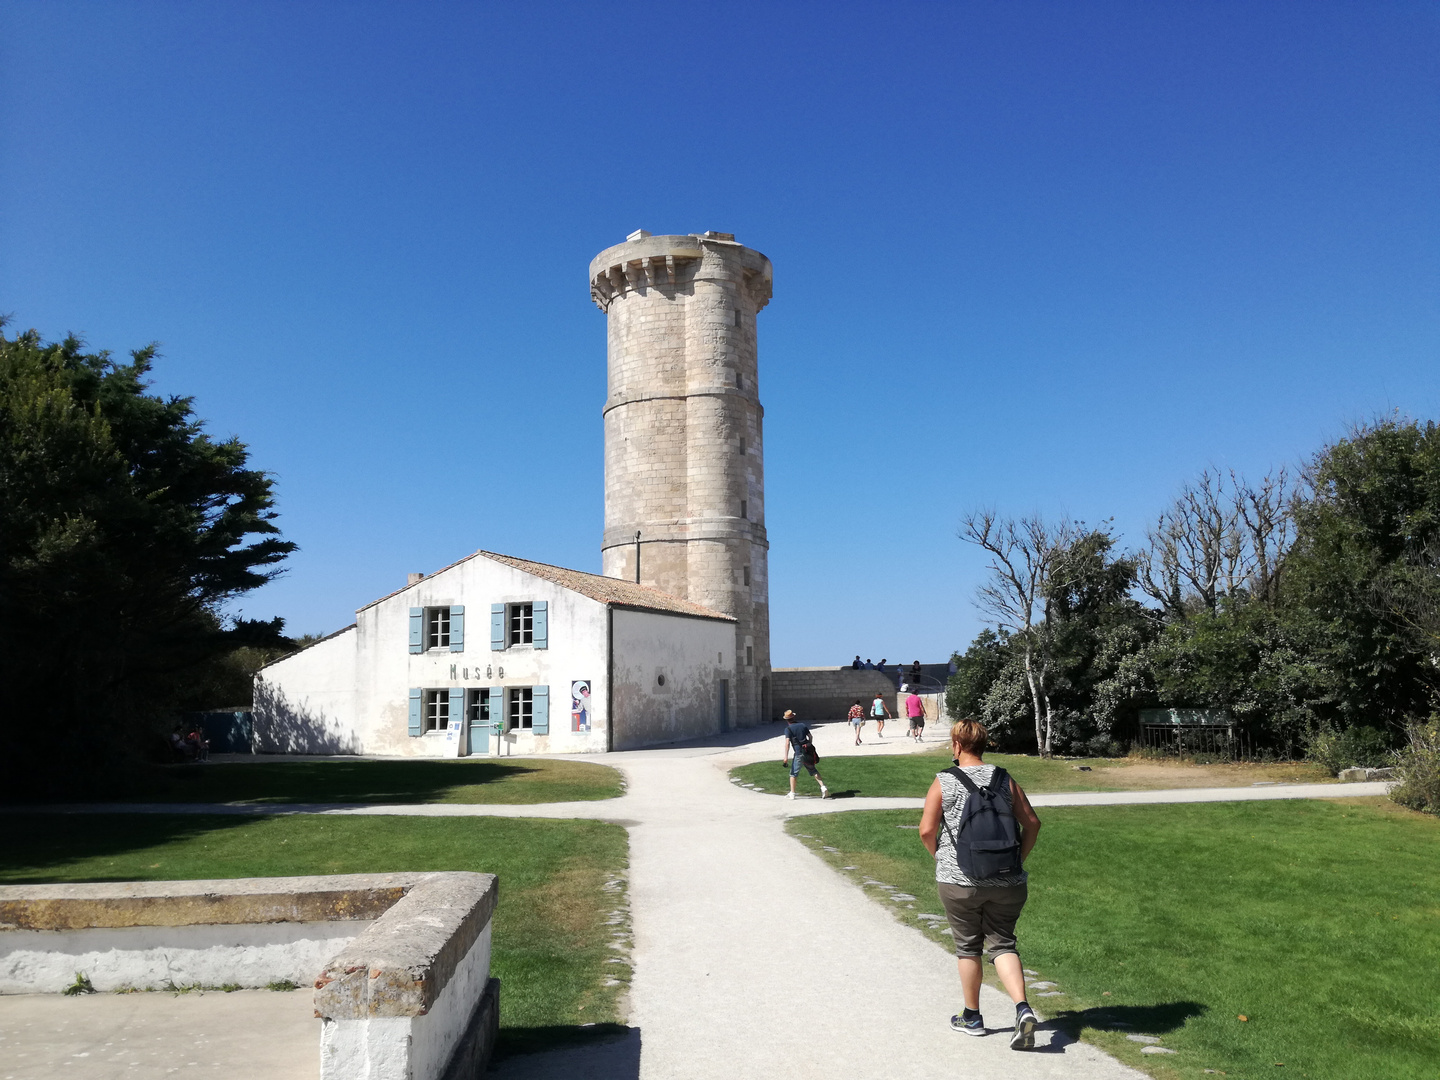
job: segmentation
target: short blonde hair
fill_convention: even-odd
[[[952,743],[958,744],[959,750],[979,756],[983,755],[988,745],[988,730],[974,718],[965,718],[952,725],[950,735]]]

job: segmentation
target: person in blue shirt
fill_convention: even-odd
[[[810,726],[799,721],[793,710],[786,710],[783,715],[786,725],[782,735],[784,742],[784,755],[781,762],[790,769],[788,798],[793,800],[796,796],[795,787],[798,774],[802,765],[819,784],[822,798],[828,798],[828,790],[818,771],[818,755],[814,750]]]

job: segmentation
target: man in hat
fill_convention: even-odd
[[[788,798],[793,800],[796,796],[795,791],[796,779],[802,765],[819,784],[822,798],[828,798],[828,790],[817,769],[818,754],[815,750],[809,725],[799,722],[794,710],[786,710],[783,716],[786,726],[783,732],[784,752],[782,763],[788,766],[790,771]]]

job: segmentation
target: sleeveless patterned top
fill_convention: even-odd
[[[962,886],[1011,886],[1028,883],[1028,873],[1022,869],[1018,874],[972,880],[962,873],[955,857],[955,838],[965,803],[970,794],[960,781],[947,771],[937,774],[942,793],[942,825],[937,838],[936,863],[936,882]],[[963,771],[976,787],[983,787],[990,782],[995,770],[994,766],[982,764],[978,766],[962,766]],[[1007,787],[1004,800],[1009,803],[1013,797]]]

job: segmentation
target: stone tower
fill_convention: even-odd
[[[605,454],[605,515],[602,548],[604,575],[631,580],[637,580],[736,617],[735,676],[728,713],[733,723],[746,726],[770,719],[767,541],[765,526],[762,409],[758,397],[756,317],[772,296],[772,267],[766,256],[735,242],[732,234],[652,236],[642,230],[596,256],[590,266],[591,296],[608,317],[608,392],[604,410]]]

